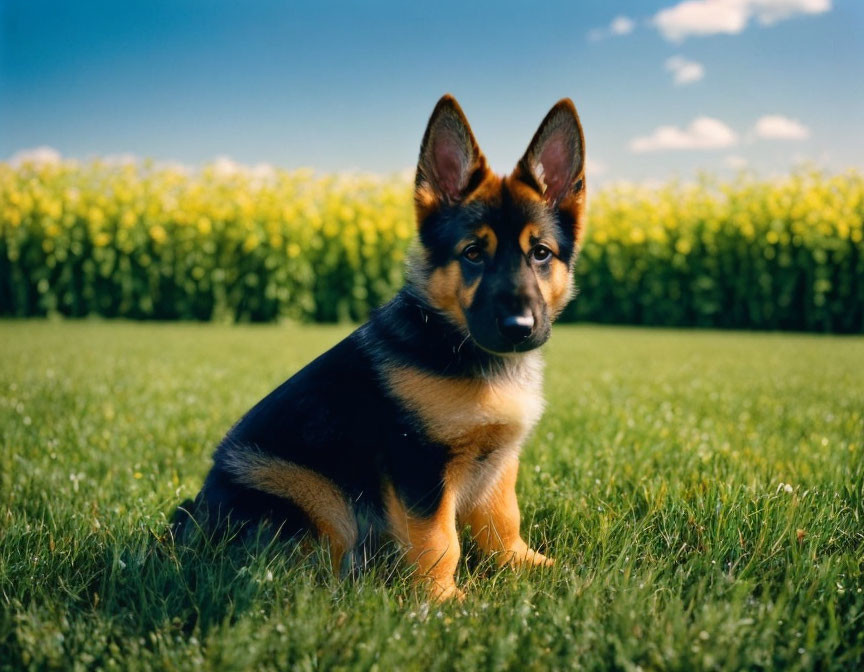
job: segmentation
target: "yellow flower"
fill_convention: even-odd
[[[243,249],[245,252],[249,252],[257,248],[260,242],[259,237],[253,233],[248,235],[243,244]]]
[[[167,232],[162,226],[157,224],[158,225],[151,226],[149,232],[152,239],[158,244],[164,243],[167,238]]]
[[[88,221],[92,227],[97,229],[102,226],[105,220],[105,216],[103,211],[97,206],[92,206],[89,210],[87,214]]]
[[[691,243],[687,240],[682,238],[677,240],[675,244],[675,248],[677,252],[683,255],[687,255],[691,251],[692,247]]]
[[[123,227],[128,229],[134,227],[137,221],[137,217],[135,213],[131,210],[126,210],[123,214],[121,218],[121,224]]]

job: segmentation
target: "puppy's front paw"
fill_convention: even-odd
[[[523,557],[521,561],[516,560],[516,563],[525,566],[537,566],[550,567],[555,564],[555,560],[544,555],[532,549],[528,549],[526,554]]]
[[[515,567],[549,567],[555,565],[555,560],[544,555],[530,548],[524,542],[501,557],[502,564],[509,564]]]
[[[427,586],[427,591],[432,601],[439,602],[443,602],[451,600],[463,601],[465,597],[465,593],[456,586],[455,583],[443,585],[433,581],[430,581]]]

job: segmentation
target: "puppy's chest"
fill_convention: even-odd
[[[388,383],[392,391],[402,404],[419,418],[428,437],[435,441],[448,446],[454,458],[484,460],[498,451],[518,450],[519,445],[540,417],[543,408],[542,377],[539,366],[526,366],[511,374],[489,379],[455,379],[438,376],[408,368],[396,369],[388,372]]]

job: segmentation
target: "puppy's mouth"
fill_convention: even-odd
[[[469,336],[476,347],[487,353],[498,356],[513,356],[522,354],[539,348],[546,343],[548,339],[548,335],[542,335],[532,336],[525,340],[519,343],[504,343],[504,342],[492,344],[485,343],[477,338],[469,330]]]

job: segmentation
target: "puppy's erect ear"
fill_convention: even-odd
[[[546,116],[534,136],[516,170],[519,177],[542,194],[544,199],[556,206],[569,195],[580,190],[584,176],[584,136],[575,106],[570,99],[566,98],[556,103]]]
[[[486,160],[478,146],[465,116],[455,98],[447,94],[439,100],[430,118],[422,142],[415,183],[415,197],[420,208],[427,208],[435,202],[457,203],[475,188],[487,170]]]

